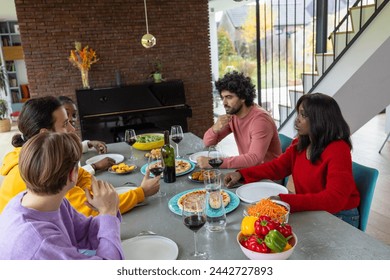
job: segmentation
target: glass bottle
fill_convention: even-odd
[[[175,162],[175,157],[174,148],[170,145],[169,138],[169,131],[164,131],[164,144],[162,148],[161,149],[162,159],[164,163],[164,167],[163,176],[164,182],[169,183],[175,182],[176,181]]]

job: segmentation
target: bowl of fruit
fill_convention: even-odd
[[[298,239],[295,233],[293,233],[292,228],[288,223],[280,223],[273,220],[268,216],[262,216],[258,217],[250,216],[245,216],[242,221],[241,226],[241,230],[237,236],[237,241],[243,253],[251,260],[284,260],[289,258],[293,252],[298,242]]]

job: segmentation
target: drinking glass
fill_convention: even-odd
[[[223,153],[221,148],[216,146],[211,146],[209,147],[208,156],[209,160],[208,163],[214,168],[219,168],[219,166],[223,163],[224,153]]]
[[[192,196],[192,198],[186,199],[183,203],[182,216],[184,225],[194,232],[194,251],[189,255],[197,259],[207,259],[207,252],[199,252],[197,248],[197,234],[196,234],[199,229],[203,227],[206,222],[206,209],[205,200],[204,196],[198,196],[195,200]]]
[[[155,176],[157,176],[161,174],[163,172],[164,168],[164,164],[162,159],[161,154],[156,154],[154,158],[150,156],[148,159],[148,168],[150,172],[151,173]],[[166,193],[161,191],[161,183],[160,186],[159,191],[154,195],[157,197],[162,197],[166,196]]]
[[[179,154],[179,148],[178,144],[182,141],[184,136],[182,128],[180,125],[175,125],[171,126],[171,138],[174,143],[175,141],[176,147],[176,158],[181,158],[181,156]]]
[[[130,151],[130,158],[129,156],[128,160],[131,161],[138,159],[133,155],[133,148],[132,146],[136,143],[137,139],[137,136],[134,129],[127,129],[125,132],[125,142],[129,145],[131,146]]]

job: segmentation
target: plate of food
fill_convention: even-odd
[[[174,213],[178,215],[182,215],[183,201],[187,199],[191,199],[191,197],[205,196],[207,191],[203,188],[193,189],[184,191],[176,195],[169,200],[168,205],[169,209]],[[236,209],[239,205],[240,201],[236,194],[228,190],[223,189],[221,192],[222,197],[225,208],[226,213],[229,213]]]
[[[124,163],[119,163],[121,164],[116,164],[111,166],[108,170],[109,173],[120,175],[123,175],[131,173],[138,168],[137,167],[137,166],[132,164],[128,165]]]
[[[145,150],[150,150],[162,147],[164,144],[164,135],[160,133],[150,133],[146,134],[141,134],[137,136],[137,142],[132,146],[136,149],[141,150],[147,151]]]
[[[120,163],[124,160],[124,156],[120,154],[101,154],[90,158],[86,160],[86,164],[93,164],[107,157],[112,158],[114,161],[115,159],[115,164],[119,164]]]
[[[279,195],[280,193],[284,194],[288,194],[288,189],[282,185],[269,181],[259,181],[261,182],[256,182],[243,185],[239,187],[236,191],[237,196],[244,202],[249,203],[254,203],[261,200],[261,199]]]
[[[202,169],[203,170],[199,170],[195,171],[192,173],[188,175],[188,179],[193,182],[198,183],[203,183],[204,181],[204,170]]]
[[[161,157],[161,149],[159,148],[157,149],[153,149],[149,152],[145,153],[144,157],[147,159],[150,157],[154,160],[160,157]]]
[[[177,160],[175,161],[176,165],[176,176],[182,176],[189,173],[195,169],[195,164],[187,160],[183,159],[179,160]],[[147,164],[143,165],[140,170],[143,175],[147,174],[146,173],[146,170],[148,166],[148,162]],[[152,165],[159,164],[159,161],[154,161],[149,164]],[[151,177],[153,177],[153,174],[150,174]]]
[[[178,256],[179,250],[177,244],[172,240],[168,238],[162,236],[154,235],[142,235],[122,241],[122,246],[124,254],[126,260],[176,260]]]

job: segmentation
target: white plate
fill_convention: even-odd
[[[122,186],[120,187],[115,187],[115,191],[119,194],[121,194],[133,189],[135,189],[138,187]]]
[[[124,254],[126,260],[176,260],[179,252],[177,244],[172,240],[162,236],[154,235],[147,235],[145,236],[139,236],[129,239],[122,241],[122,246]]]
[[[201,151],[196,153],[195,153],[189,156],[189,160],[194,163],[197,163],[197,159],[199,156],[203,156],[208,157],[208,153],[210,152],[206,151]]]
[[[105,157],[109,157],[115,160],[116,165],[124,160],[124,156],[119,154],[102,154],[90,158],[86,160],[86,164],[92,164],[97,162],[105,158]]]
[[[275,196],[281,193],[286,194],[288,193],[288,189],[281,185],[273,182],[264,181],[260,182],[256,182],[243,185],[236,190],[236,194],[243,202],[252,203],[256,202],[264,198],[267,198],[271,196]]]

